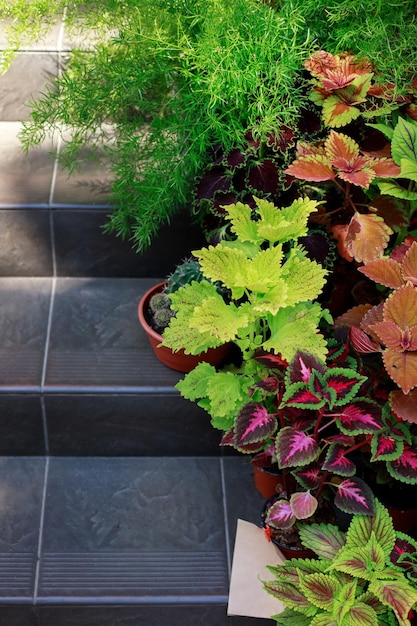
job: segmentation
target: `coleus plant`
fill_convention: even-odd
[[[268,510],[267,521],[273,528],[288,529],[295,525],[298,520],[305,520],[313,516],[324,499],[334,501],[335,506],[347,514],[373,514],[373,494],[367,484],[358,476],[354,459],[357,452],[368,447],[383,425],[381,407],[377,402],[362,395],[367,379],[352,368],[335,365],[329,366],[309,354],[298,352],[287,367],[284,376],[277,384],[277,391],[269,391],[269,401],[260,402],[250,401],[239,413],[231,433],[226,436],[224,442],[229,441],[232,433],[235,448],[243,452],[254,451],[272,444],[279,467],[285,475],[290,473],[296,482],[292,484],[284,480],[284,491]],[[266,383],[272,388],[270,381],[264,381],[263,388],[267,389]],[[277,405],[272,397],[277,393]]]
[[[411,537],[395,531],[387,510],[376,499],[374,516],[354,516],[346,533],[331,524],[311,524],[301,528],[300,533],[303,544],[317,555],[317,559],[288,559],[282,564],[268,566],[275,579],[263,582],[265,590],[284,603],[284,612],[273,616],[278,626],[375,626],[392,625],[410,626],[417,600],[417,586],[414,574],[417,545]]]
[[[206,363],[201,363],[177,385],[182,395],[204,407],[211,415],[213,426],[225,431],[232,427],[237,412],[247,401],[249,391],[264,375],[255,357],[256,353],[263,350],[285,361],[291,360],[301,344],[318,358],[325,358],[328,344],[319,329],[320,321],[329,314],[315,300],[325,284],[327,272],[321,265],[311,260],[297,240],[306,234],[308,217],[317,207],[317,203],[307,198],[295,200],[290,206],[279,209],[268,201],[256,198],[256,209],[240,203],[223,207],[234,239],[192,252],[200,265],[201,271],[206,280],[199,283],[193,282],[172,294],[171,300],[175,315],[163,335],[163,344],[174,350],[184,349],[186,353],[196,354],[231,341],[237,345],[242,356],[242,363],[221,371]],[[226,300],[218,292],[219,285],[230,295]]]
[[[394,232],[401,233],[408,225],[416,206],[417,193],[416,184],[417,169],[415,136],[417,113],[414,98],[417,92],[417,85],[411,85],[409,95],[396,98],[394,86],[381,87],[373,84],[374,70],[371,65],[348,54],[334,55],[321,51],[313,54],[304,64],[313,76],[311,98],[321,109],[323,124],[331,130],[326,137],[314,142],[298,141],[296,158],[285,171],[287,175],[308,183],[326,184],[328,201],[323,207],[321,219],[339,241],[339,251],[345,259],[367,262],[382,256]],[[331,193],[332,186],[337,193],[338,200]],[[372,123],[377,118],[380,123]]]
[[[352,345],[358,353],[369,355],[375,353],[381,356],[384,370],[396,387],[391,390],[389,396],[390,408],[398,418],[417,424],[417,241],[416,237],[408,236],[402,244],[394,249],[390,256],[384,256],[361,267],[359,271],[369,279],[386,288],[387,295],[376,306],[355,307],[336,320],[337,324],[349,323],[350,329],[350,337]],[[386,377],[379,382],[386,385]]]

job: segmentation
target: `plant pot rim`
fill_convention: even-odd
[[[138,307],[138,316],[140,323],[149,335],[153,337],[153,339],[161,343],[163,339],[162,335],[156,332],[148,323],[145,316],[145,309],[147,305],[150,298],[150,294],[154,292],[162,291],[167,283],[166,279],[154,285],[144,293],[139,302]]]

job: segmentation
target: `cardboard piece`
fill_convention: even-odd
[[[282,603],[266,591],[262,585],[262,580],[272,580],[273,576],[265,566],[284,562],[285,559],[279,550],[273,543],[266,540],[263,529],[253,524],[238,518],[232,567],[228,607],[228,615],[255,617],[268,619],[284,610]]]

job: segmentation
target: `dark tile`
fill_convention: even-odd
[[[224,458],[222,462],[224,469],[226,501],[229,525],[234,534],[236,523],[238,518],[260,525],[261,514],[264,502],[264,499],[255,488],[252,469],[249,456],[240,456]]]
[[[42,500],[44,476],[45,460],[40,458],[26,457],[0,457],[0,473],[2,477],[0,493],[1,504],[0,527],[0,559],[2,575],[0,581],[0,604],[8,598],[14,598],[28,601],[33,596]]]
[[[47,278],[0,278],[0,291],[2,295],[0,306],[0,388],[6,386],[39,386],[41,382],[52,281]]]
[[[73,389],[78,386],[84,388],[107,385],[113,387],[129,387],[133,390],[145,387],[173,386],[179,380],[179,375],[161,364],[156,359],[150,347],[146,336],[139,324],[137,316],[137,306],[142,295],[155,281],[148,279],[74,279],[58,279],[54,307],[51,334],[51,344],[48,360],[46,383],[49,387],[69,386]]]
[[[162,456],[219,455],[219,436],[210,425],[208,415],[194,404],[183,399],[178,394],[160,394],[148,393],[144,394],[59,395],[51,394],[45,398],[50,454],[59,456],[68,455],[83,456],[87,455],[102,456]]]
[[[17,122],[0,122],[0,204],[7,208],[11,205],[20,205],[47,204],[49,200],[54,162],[51,152],[53,145],[51,140],[46,140],[40,145],[30,150],[27,154],[23,152],[18,135],[22,125]]]
[[[103,227],[108,221],[108,210],[89,210],[85,208],[80,210],[55,210],[53,216],[56,248],[57,272],[58,276],[135,277],[165,277],[174,270],[176,265],[189,255],[191,250],[201,247],[204,242],[200,229],[190,224],[190,216],[184,212],[178,213],[169,227],[162,227],[158,237],[147,251],[140,254],[135,252],[130,241],[125,241],[113,234],[103,233]]]
[[[0,455],[5,456],[21,455],[32,456],[45,454],[42,412],[39,396],[25,395],[18,395],[0,394]]]
[[[39,601],[44,603],[50,598],[70,598],[76,604],[78,599],[105,597],[110,598],[158,598],[164,600],[194,597],[226,599],[228,586],[225,553],[225,539],[219,461],[211,458],[154,458],[128,459],[51,458],[45,515],[39,591]]]
[[[30,109],[28,103],[30,99],[36,99],[41,92],[45,92],[45,86],[51,77],[56,77],[58,70],[58,53],[44,52],[19,52],[16,57],[10,69],[4,75],[0,76],[0,119],[6,121],[21,121],[29,119]]]
[[[101,606],[93,607],[75,607],[67,606],[39,608],[40,620],[40,626],[186,626],[258,626],[256,621],[248,623],[230,621],[226,616],[226,608],[222,605],[180,605],[168,605],[128,607],[105,607]],[[264,619],[260,626],[268,626]]]
[[[36,611],[33,607],[28,605],[24,606],[16,606],[0,605],[0,624],[6,626],[38,626],[39,623],[36,616]]]
[[[36,209],[24,210],[0,210],[0,276],[51,276],[53,272],[52,264],[51,231],[48,211]]]

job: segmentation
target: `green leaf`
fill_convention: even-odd
[[[311,621],[311,617],[302,614],[292,609],[286,608],[284,611],[276,615],[272,616],[276,623],[275,626],[310,626],[312,622]],[[333,626],[333,624],[327,623],[322,626]]]
[[[409,624],[408,617],[409,612],[413,606],[417,601],[417,589],[403,579],[397,580],[376,580],[371,583],[369,587],[369,591],[375,594],[378,599],[386,606],[392,608],[400,624],[406,626]]]
[[[394,128],[386,124],[382,123],[369,123],[366,125],[377,130],[383,134],[389,141],[392,141],[392,139],[394,132]],[[373,116],[373,112],[372,110],[372,114]]]
[[[374,533],[372,533],[370,538],[365,546],[358,545],[354,546],[350,543],[346,543],[333,560],[331,568],[365,580],[372,581],[375,577],[375,573],[383,570],[385,566],[385,554],[383,549],[377,541]]]
[[[413,161],[409,159],[402,159],[400,164],[401,170],[400,176],[417,182],[417,161]]]
[[[413,200],[417,200],[417,192],[411,191],[401,186],[397,183],[393,181],[378,181],[378,186],[380,190],[381,194],[391,195],[392,196],[398,198],[412,201]]]
[[[300,303],[292,307],[285,307],[279,310],[277,314],[268,318],[271,335],[269,339],[263,343],[264,349],[279,354],[289,362],[300,348],[312,354],[323,361],[325,360],[327,353],[327,345],[325,340],[318,330],[318,326],[321,315],[321,306],[317,303]]]
[[[231,229],[236,235],[238,239],[243,242],[250,242],[258,244],[262,242],[262,238],[259,236],[258,231],[257,222],[252,217],[252,210],[249,205],[238,202],[236,204],[226,205],[222,207],[228,216],[231,222]]]
[[[395,533],[392,520],[387,509],[376,499],[374,503],[375,512],[373,516],[367,516],[355,515],[352,519],[351,523],[347,532],[347,546],[363,546],[368,542],[373,533],[378,543],[383,549],[386,556],[388,557],[394,547],[395,541]]]
[[[397,164],[400,165],[403,158],[417,163],[417,123],[413,121],[408,121],[403,118],[399,118],[394,130],[391,146],[392,157]]]
[[[247,327],[249,321],[245,306],[237,307],[234,303],[226,304],[220,295],[219,294],[206,300],[200,305],[196,306],[192,316],[188,319],[190,331],[194,329],[206,336],[211,336],[215,338],[218,345],[226,343],[235,339],[238,334],[239,329]]]
[[[227,287],[232,289],[233,297],[237,299],[242,296],[246,287],[246,267],[249,262],[243,251],[220,243],[216,246],[211,246],[193,252],[194,256],[198,259],[203,275],[214,282],[218,281]]]
[[[277,209],[274,204],[263,199],[255,198],[258,207],[261,220],[257,222],[259,235],[271,243],[281,242],[283,243],[306,235],[308,231],[307,221],[309,216],[317,210],[317,202],[306,198],[301,198],[296,200],[288,207]]]
[[[299,584],[295,585],[286,581],[285,579],[281,580],[263,581],[264,588],[271,594],[278,599],[287,607],[296,610],[305,615],[310,616],[314,615],[318,611],[316,607],[312,605],[302,592],[300,588]]]
[[[324,613],[320,613],[315,616],[310,622],[310,626],[339,626],[339,623],[331,618],[331,616],[326,612]]]
[[[345,533],[340,530],[337,526],[330,524],[323,524],[313,523],[301,526],[299,532],[302,544],[306,547],[312,550],[322,559],[326,559],[332,561],[338,552],[346,543]]]
[[[345,621],[343,623],[344,626],[379,626],[380,623],[378,619],[378,615],[372,607],[365,603],[361,602],[356,602],[350,609],[347,613],[345,617]]]
[[[317,607],[324,610],[331,611],[333,607],[335,596],[341,591],[341,585],[337,579],[330,574],[318,573],[307,575],[307,576],[300,574],[300,589],[308,600]]]
[[[185,377],[176,384],[176,388],[180,391],[183,397],[191,401],[194,401],[207,395],[207,389],[210,379],[217,373],[215,367],[205,362],[201,362],[190,372],[185,375]]]
[[[286,281],[288,288],[288,294],[286,300],[286,305],[289,306],[302,302],[316,299],[323,289],[325,282],[325,278],[328,273],[320,264],[307,258],[305,254],[298,249],[293,249],[282,268],[281,275]]]
[[[250,385],[250,381],[244,377],[233,373],[220,371],[210,378],[207,383],[207,394],[210,400],[210,414],[214,417],[224,417],[230,415],[235,417],[242,406],[247,402],[248,396],[248,390]]]

